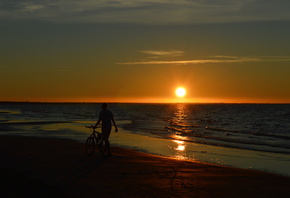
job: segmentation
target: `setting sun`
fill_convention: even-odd
[[[179,97],[184,97],[186,94],[186,89],[182,87],[178,87],[175,92],[176,96]]]

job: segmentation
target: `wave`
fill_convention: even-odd
[[[279,153],[283,153],[290,154],[290,137],[286,135],[264,133],[260,132],[252,132],[240,130],[233,130],[222,128],[206,126],[207,127],[202,127],[198,125],[190,124],[182,124],[170,126],[165,126],[162,128],[155,128],[156,124],[156,120],[151,126],[150,122],[146,121],[147,125],[144,128],[144,120],[140,121],[136,120],[126,125],[125,128],[136,133],[165,139],[180,140],[191,143],[195,143],[218,146],[251,150],[263,151]]]
[[[67,123],[72,123],[75,121],[10,121],[9,123],[9,120],[6,120],[6,122],[0,124],[3,125],[39,125],[52,124]]]

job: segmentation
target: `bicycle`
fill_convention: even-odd
[[[93,126],[86,126],[84,127],[92,129],[92,134],[87,138],[86,143],[86,152],[88,155],[92,155],[95,151],[96,148],[99,149],[100,152],[102,156],[104,156],[108,155],[109,149],[107,149],[105,141],[102,137],[102,133],[95,130],[97,128]]]

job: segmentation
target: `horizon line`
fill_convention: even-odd
[[[84,102],[59,102],[53,101],[55,102],[49,101],[51,102],[43,101],[0,101],[0,103],[45,103],[50,104],[48,103],[55,104],[66,104],[64,103],[71,104],[99,104],[103,103],[114,104],[290,104],[290,102],[115,102]]]

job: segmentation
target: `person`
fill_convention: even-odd
[[[98,120],[95,125],[94,127],[97,127],[100,123],[101,121],[102,125],[101,127],[102,129],[102,133],[103,139],[105,142],[105,147],[108,152],[107,153],[108,156],[112,155],[111,154],[110,148],[109,137],[111,132],[112,126],[112,122],[115,128],[115,132],[118,132],[118,129],[114,119],[113,113],[109,110],[107,108],[107,103],[103,103],[102,106],[102,110],[100,111]]]

